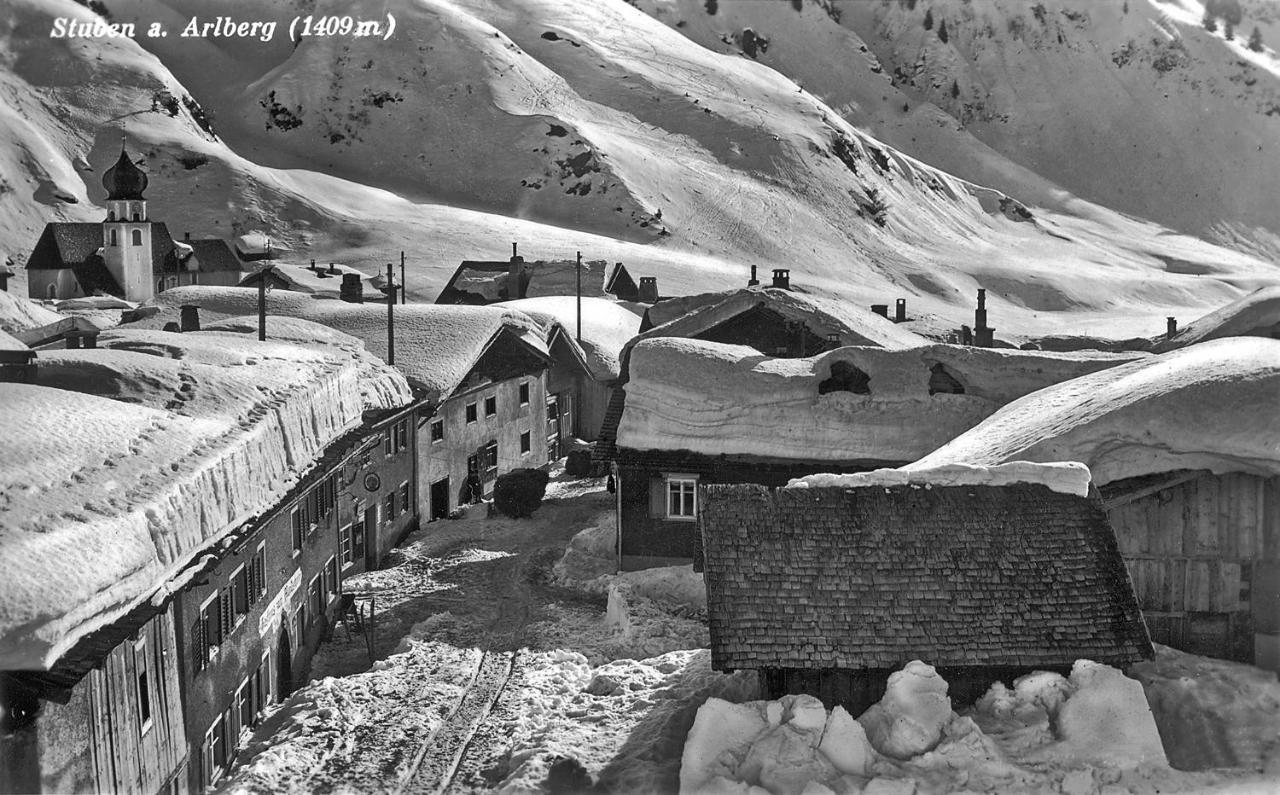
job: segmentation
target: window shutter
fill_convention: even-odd
[[[667,514],[667,482],[662,478],[650,478],[650,516],[656,518],[660,517],[665,518]]]
[[[199,616],[193,625],[189,634],[190,649],[192,656],[193,668],[197,671],[203,670],[208,655],[203,616]]]
[[[257,585],[257,579],[258,557],[256,553],[250,558],[247,570],[247,580],[246,584],[247,596],[247,603],[251,607],[256,603],[258,594]]]

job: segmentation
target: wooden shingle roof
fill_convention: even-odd
[[[773,668],[873,670],[894,669],[916,658],[937,666],[1061,667],[1081,658],[1121,666],[1152,655],[1152,646],[1113,532],[1098,499],[1055,492],[1041,485],[1018,484],[1007,486],[917,486],[767,489],[748,485],[706,486],[701,494],[700,525],[704,549],[713,667],[720,670]]]

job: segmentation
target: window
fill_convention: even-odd
[[[392,428],[389,427],[383,438],[384,454],[388,456],[392,454],[393,450]]]
[[[249,581],[248,570],[243,566],[239,566],[231,576],[231,585],[233,608],[236,624],[249,612]]]
[[[227,763],[227,754],[224,717],[220,715],[213,723],[205,735],[204,752],[204,775],[206,787],[213,784],[221,777]]]
[[[265,542],[261,542],[249,564],[249,575],[248,590],[249,604],[253,605],[257,600],[265,595],[266,588],[265,583]]]
[[[291,513],[292,538],[293,552],[295,557],[300,554],[303,544],[303,540],[305,533],[305,515],[300,507],[295,507]]]
[[[444,437],[444,424],[443,420],[434,420],[430,426],[430,439],[432,443],[443,441]]]
[[[327,562],[325,570],[326,576],[326,589],[329,595],[328,599],[331,603],[335,599],[340,591],[340,580],[338,570],[337,561],[335,557],[330,557]]]
[[[484,405],[485,415],[487,417],[494,416],[496,413],[496,396],[485,397]]]
[[[109,221],[115,221],[116,219],[116,213],[114,209],[113,209],[109,211]]]
[[[393,520],[395,516],[395,492],[393,491],[387,494],[385,498],[384,505],[383,514],[381,518],[383,522],[389,522]]]
[[[409,482],[405,481],[401,485],[399,490],[400,496],[401,513],[405,513],[409,512],[410,500],[411,499],[410,486]]]
[[[219,593],[214,593],[208,597],[201,607],[199,620],[193,634],[192,645],[193,654],[196,670],[202,670],[207,664],[212,654],[220,645],[223,637],[219,611],[220,604]]]
[[[221,624],[221,638],[225,640],[237,624],[237,616],[234,610],[233,588],[229,585],[221,589],[219,597],[220,604],[219,609]]]
[[[341,562],[344,568],[353,563],[353,525],[348,525],[343,527],[339,530]]]
[[[408,449],[408,420],[403,420],[393,425],[394,439],[394,449],[397,451],[403,451]]]
[[[304,638],[307,624],[306,605],[302,604],[297,607],[295,614],[295,650],[300,650],[304,645]]]
[[[236,692],[235,699],[235,709],[238,719],[238,725],[240,729],[251,727],[255,721],[256,708],[254,693],[257,677],[256,672],[244,680]],[[235,745],[239,745],[238,736],[234,738]]]
[[[522,455],[527,454],[531,451],[531,437],[530,432],[526,431],[520,434],[520,451]]]
[[[679,519],[683,520],[696,518],[696,492],[697,482],[696,478],[669,476],[666,480],[667,508],[667,517],[673,519]]]
[[[136,675],[136,689],[138,709],[138,714],[140,721],[140,734],[145,734],[152,727],[152,709],[150,696],[149,675],[146,640],[145,638],[138,641],[134,646],[134,664]]]
[[[359,521],[353,524],[352,529],[353,562],[362,561],[365,554],[365,524]]]
[[[498,446],[496,441],[490,441],[483,449],[483,461],[486,469],[492,470],[497,468],[498,464]]]
[[[113,247],[118,246],[117,230],[111,229],[109,237],[109,246]]]
[[[133,246],[142,246],[142,235],[141,230],[133,229],[131,235],[131,241]],[[135,220],[140,220],[135,216]]]
[[[465,405],[465,419],[466,423],[473,423],[477,421],[477,405],[474,403],[470,403]]]
[[[529,398],[530,394],[528,382],[522,382],[519,386],[519,401],[520,405],[525,405],[529,403]]]
[[[308,590],[310,611],[312,615],[318,617],[324,612],[325,602],[320,580],[322,576],[318,574],[310,580]]]
[[[558,403],[556,397],[552,396],[548,396],[546,403],[548,421],[554,420],[558,418]]]

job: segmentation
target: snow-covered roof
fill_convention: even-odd
[[[45,325],[56,322],[63,318],[59,314],[27,298],[11,292],[0,291],[0,330],[14,332]]]
[[[0,331],[0,351],[28,351],[29,347],[22,341],[1,330]]]
[[[396,368],[433,399],[445,399],[455,390],[501,331],[507,329],[544,356],[547,352],[537,325],[527,315],[499,306],[399,304],[394,307]],[[360,339],[371,353],[385,360],[387,353],[387,306],[383,304],[363,304],[324,299],[289,291],[273,291],[266,296],[268,314],[311,320]],[[174,307],[190,303],[222,316],[257,316],[257,289],[234,287],[187,286],[165,291],[156,297],[155,302]],[[274,317],[268,317],[268,336],[272,335]]]
[[[360,424],[365,410],[399,407],[413,400],[409,385],[401,375],[361,350],[356,340],[301,345],[220,332],[170,333],[144,329],[122,329],[102,333],[99,348],[50,351],[42,356],[41,385],[0,383],[0,433],[6,452],[0,467],[0,627],[0,669],[46,669],[83,636],[121,617],[180,571],[210,544],[277,503],[333,441]]]
[[[980,422],[1004,404],[1043,387],[1120,364],[1146,354],[1058,353],[989,349],[937,344],[902,350],[847,346],[811,358],[768,358],[751,348],[676,337],[639,340],[631,351],[625,405],[617,436],[618,447],[642,450],[687,450],[708,455],[732,454],[815,461],[913,461]],[[839,361],[867,375],[866,393],[821,390]],[[964,386],[964,394],[931,394],[932,368],[940,365]]]
[[[361,279],[363,296],[369,300],[385,300],[385,295],[377,287],[377,283],[385,283],[385,277],[371,276],[352,267],[338,264],[318,265],[314,270],[309,266],[280,262],[272,263],[273,274],[288,285],[288,289],[296,291],[334,298],[339,297],[344,273],[358,274]],[[248,273],[239,284],[256,286],[261,269]]]
[[[599,381],[609,381],[619,378],[620,362],[623,347],[638,333],[641,317],[630,305],[600,298],[584,297],[582,301],[582,322],[580,350],[593,378]],[[575,296],[546,296],[505,302],[501,305],[524,313],[548,327],[554,323],[562,328],[568,343],[577,347],[577,300]]]
[[[662,336],[696,336],[760,304],[790,320],[802,321],[817,336],[825,339],[832,334],[838,335],[840,345],[869,345],[893,349],[911,348],[927,344],[928,340],[881,316],[848,303],[820,296],[777,288],[760,288],[756,287],[661,302],[649,310],[650,322],[664,321],[644,332],[643,338]]]
[[[1280,286],[1267,286],[1254,291],[1233,302],[1203,316],[1186,326],[1171,339],[1158,342],[1153,350],[1161,352],[1215,339],[1237,336],[1275,337],[1280,335]]]
[[[948,464],[913,469],[889,468],[857,473],[811,475],[789,481],[787,486],[801,488],[822,488],[826,487],[857,488],[872,486],[884,487],[905,485],[930,487],[939,486],[1004,486],[1018,483],[1040,485],[1060,493],[1087,496],[1091,480],[1089,469],[1077,462],[1039,463],[1019,461],[991,466],[977,466],[961,464]]]
[[[1130,477],[1183,469],[1206,469],[1216,472],[1238,471],[1269,475],[1280,474],[1280,425],[1276,424],[1274,407],[1280,394],[1280,341],[1253,337],[1236,337],[1203,343],[1050,386],[1007,405],[980,424],[909,467],[914,468],[954,463],[989,465],[1012,461],[1078,461],[1088,465],[1098,485]]]

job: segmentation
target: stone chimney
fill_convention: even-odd
[[[642,303],[647,303],[651,304],[658,302],[658,293],[657,278],[652,276],[641,276],[639,280],[637,300]]]
[[[1176,317],[1171,316],[1167,317],[1166,339],[1171,339],[1176,335],[1178,330]]]
[[[184,242],[188,242],[189,243],[191,239],[190,232],[188,231],[184,231]]]
[[[748,287],[759,286],[759,281],[757,277],[757,266],[753,264],[750,267],[750,277],[748,283]]]
[[[310,262],[310,270],[315,273],[319,273],[320,271],[316,264],[314,257]]]
[[[772,287],[774,288],[790,290],[789,275],[789,269],[772,269],[773,278]]]
[[[512,242],[512,254],[509,263],[507,286],[507,300],[513,300],[526,297],[524,281],[525,265],[523,257],[518,255],[517,243]]]
[[[199,306],[188,304],[183,304],[180,309],[181,314],[180,331],[185,332],[200,331]]]
[[[328,268],[328,273],[331,275],[337,275],[339,272],[336,263],[330,262]]]
[[[906,298],[900,298],[896,300],[894,322],[899,323],[905,322],[907,320],[906,307]]]
[[[875,314],[888,319],[888,304],[875,304],[870,306],[871,311]]]
[[[340,288],[340,297],[342,301],[353,303],[363,303],[363,288],[362,277],[360,273],[352,273],[348,272],[343,274],[342,281]]]
[[[979,287],[977,297],[977,308],[975,312],[975,326],[973,330],[973,344],[978,347],[989,348],[993,346],[993,334],[995,329],[987,325],[986,290]]]

